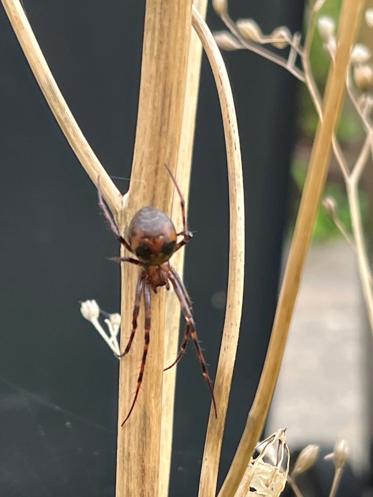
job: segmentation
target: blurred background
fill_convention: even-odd
[[[117,244],[98,210],[96,191],[70,149],[44,101],[2,8],[0,8],[0,45],[3,65],[0,75],[0,140],[2,180],[0,184],[0,310],[1,314],[0,383],[0,494],[8,497],[75,496],[114,497],[118,363],[93,329],[80,315],[79,301],[94,297],[107,312],[119,311],[119,268],[106,258],[117,253]],[[237,106],[244,167],[247,233],[245,298],[241,334],[223,451],[220,480],[224,477],[240,437],[261,371],[274,313],[280,274],[295,216],[317,120],[305,91],[288,72],[247,51],[224,52]],[[318,443],[327,454],[339,437],[345,438],[351,446],[351,466],[344,476],[340,493],[359,495],[369,487],[372,426],[370,356],[372,349],[353,253],[325,211],[320,209],[314,241],[308,261],[278,388],[267,428],[268,433],[287,425],[289,443],[295,452],[308,443]],[[135,132],[144,9],[144,2],[106,0],[104,11],[98,0],[24,0],[24,7],[56,79],[76,119],[109,174],[129,178]],[[194,302],[195,315],[206,356],[214,373],[224,316],[228,245],[227,188],[224,141],[217,95],[207,62],[203,61],[188,220],[195,236],[186,253],[185,282]],[[193,353],[188,353],[178,368],[173,462],[170,495],[180,497],[196,495],[208,412],[209,399]],[[249,2],[230,0],[232,18],[249,17],[255,19],[265,34],[284,24],[293,32],[303,30],[304,2],[265,0]],[[363,134],[350,108],[345,109],[338,136],[348,152],[354,155],[361,145]],[[327,193],[337,199],[340,215],[349,230],[349,216],[343,183],[336,167],[332,163]],[[333,467],[322,461],[310,478],[307,495],[327,496]],[[311,58],[319,86],[324,86],[328,62],[317,34]],[[365,176],[361,196],[368,227],[372,225],[372,178]],[[336,17],[341,1],[328,0],[323,12]],[[207,20],[212,29],[222,29],[222,24],[210,7]],[[115,180],[122,193],[128,189],[128,180]],[[371,34],[366,27],[361,35],[369,46]]]

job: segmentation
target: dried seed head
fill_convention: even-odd
[[[259,44],[263,36],[262,32],[258,24],[252,19],[239,19],[236,23],[238,29],[241,35],[247,40],[255,42]]]
[[[80,310],[83,317],[89,321],[93,321],[98,319],[100,313],[100,309],[96,301],[94,300],[87,300],[81,303],[81,305]]]
[[[333,36],[334,38],[335,30],[335,23],[334,19],[328,16],[322,16],[318,19],[317,23],[317,27],[321,38],[324,42],[328,42]]]
[[[290,41],[291,41],[291,34],[289,30],[286,26],[281,26],[273,30],[270,36],[271,40],[271,44],[277,48],[282,49],[288,46]]]
[[[362,44],[356,44],[353,48],[351,55],[351,63],[355,65],[364,64],[368,62],[371,56],[371,52],[370,52],[369,48]]]
[[[365,11],[365,18],[366,22],[369,27],[373,27],[373,8],[370,8]]]
[[[300,453],[295,463],[294,468],[291,475],[295,478],[295,477],[309,470],[315,463],[318,457],[319,453],[319,446],[311,444],[303,449]]]
[[[212,4],[215,11],[218,15],[222,15],[227,13],[228,9],[228,5],[227,0],[213,0]]]
[[[236,494],[242,497],[260,496],[279,497],[283,490],[286,484],[289,467],[290,454],[286,441],[285,429],[281,429],[268,437],[257,445],[256,449],[257,455],[252,457]]]
[[[232,35],[229,32],[225,31],[214,32],[214,38],[217,44],[221,49],[229,51],[236,50],[242,48],[242,47],[238,40]]]
[[[355,85],[359,89],[363,92],[365,92],[373,88],[373,67],[367,64],[358,65],[353,68],[353,77]]]
[[[329,215],[334,216],[336,213],[337,207],[337,203],[334,197],[329,196],[324,198],[322,204],[323,206],[327,211]]]
[[[343,439],[336,443],[336,444],[334,448],[334,452],[325,456],[325,459],[333,459],[334,464],[336,469],[342,469],[346,463],[348,459],[349,455],[349,448],[346,440],[343,440]]]

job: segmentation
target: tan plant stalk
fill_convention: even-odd
[[[199,492],[199,497],[211,497],[215,496],[222,440],[238,340],[241,318],[243,295],[245,245],[244,200],[241,156],[236,113],[230,84],[224,62],[211,32],[197,11],[193,8],[193,25],[202,43],[211,66],[218,92],[223,119],[227,156],[230,215],[229,270],[228,280],[227,303],[223,333],[214,389],[218,412],[217,419],[211,409],[205,445],[201,474]]]
[[[176,172],[177,181],[184,195],[187,209],[194,138],[195,120],[197,106],[202,50],[198,37],[192,30],[189,51],[186,81],[185,98],[178,162]],[[160,450],[164,464],[161,464],[159,482],[159,496],[164,497],[168,496],[169,476],[171,461],[173,425],[173,413],[176,367],[168,371],[163,376],[163,395],[162,400],[163,406],[162,410],[168,415],[162,415],[161,438],[161,445]],[[172,293],[166,301],[166,320],[171,330],[179,330],[179,313],[174,310],[178,309],[179,303]],[[165,364],[171,364],[176,357],[178,345],[178,333],[165,334]],[[174,196],[172,204],[171,218],[176,222],[176,226],[181,227],[182,223],[179,199],[174,190]],[[182,278],[185,250],[180,250],[172,257],[172,264]],[[207,0],[195,0],[193,5],[204,19],[207,9]]]
[[[311,239],[313,227],[321,195],[325,182],[330,158],[332,139],[343,100],[345,89],[345,79],[349,61],[351,48],[354,41],[359,19],[360,12],[364,4],[364,0],[344,0],[340,16],[339,35],[335,60],[330,70],[324,99],[323,112],[324,119],[319,124],[311,155],[309,169],[306,180],[281,289],[270,341],[264,366],[254,401],[248,417],[244,432],[227,476],[218,497],[234,497],[264,425],[268,412],[277,380],[286,344],[289,327],[299,287],[301,275]]]
[[[121,228],[125,227],[135,212],[145,205],[153,205],[170,214],[174,187],[163,165],[167,164],[174,173],[178,165],[178,179],[188,174],[179,155],[184,106],[187,65],[191,28],[191,0],[148,0],[146,4],[140,95],[134,155],[127,208],[121,220]],[[170,321],[165,321],[167,292],[161,291],[152,296],[152,319],[149,352],[140,395],[135,408],[124,428],[119,427],[132,401],[143,350],[143,340],[136,340],[130,354],[121,362],[119,385],[119,416],[116,497],[130,497],[159,496],[160,475],[165,475],[168,470],[169,460],[160,454],[161,432],[163,437],[162,445],[166,445],[165,432],[161,430],[162,418],[171,419],[173,403],[170,396],[168,406],[163,400],[163,379],[165,336],[178,333],[178,327],[170,328]],[[126,317],[122,322],[122,344],[131,332],[131,316],[138,269],[125,263],[122,268],[122,306],[121,315]],[[173,312],[179,316],[179,306],[173,306]],[[143,309],[138,322],[143,322]]]
[[[97,185],[97,178],[100,177],[100,186],[103,196],[116,218],[123,204],[122,196],[89,145],[73,116],[62,95],[45,59],[19,0],[1,0],[14,31],[43,94],[59,125],[74,152],[92,181]]]

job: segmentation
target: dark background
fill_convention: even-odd
[[[1,6],[0,11],[0,139],[1,161],[0,201],[0,295],[1,330],[0,371],[0,495],[7,497],[52,497],[114,497],[116,426],[117,361],[80,313],[78,301],[94,297],[107,312],[119,311],[119,268],[105,259],[117,253],[116,243],[99,213],[95,190],[65,140],[42,97]],[[256,386],[267,343],[275,305],[283,233],[287,209],[288,172],[294,132],[296,82],[286,72],[248,52],[225,53],[238,111],[245,177],[247,229],[245,301],[241,335],[222,460],[223,476],[234,453]],[[105,9],[98,0],[24,0],[26,11],[60,88],[91,145],[111,175],[129,177],[132,156],[138,94],[144,3],[137,0],[105,1]],[[222,303],[226,286],[228,235],[226,174],[224,140],[217,97],[209,67],[204,59],[198,113],[189,218],[195,237],[187,250],[185,280],[194,302],[195,314],[206,355],[214,373],[224,315]],[[170,496],[184,497],[196,494],[209,402],[209,398],[193,353],[189,353],[178,368],[174,449]],[[266,33],[285,23],[292,31],[301,29],[302,1],[268,0],[253,2],[231,1],[229,6],[233,17],[254,17]],[[207,22],[216,30],[222,26],[211,10]],[[118,185],[124,193],[128,182],[120,181]]]

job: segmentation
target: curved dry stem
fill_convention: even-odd
[[[201,474],[199,493],[199,497],[211,497],[215,496],[222,440],[238,340],[242,309],[244,274],[244,227],[244,200],[241,157],[237,121],[232,93],[225,65],[212,34],[204,21],[195,9],[193,9],[193,26],[200,38],[211,66],[217,87],[223,120],[227,154],[230,214],[229,269],[226,314],[214,390],[218,411],[217,419],[211,409],[205,445]]]
[[[350,52],[355,37],[360,12],[365,0],[345,0],[342,7],[339,31],[340,35],[335,62],[329,74],[324,103],[324,119],[319,124],[310,160],[310,165],[306,180],[284,276],[278,303],[270,341],[264,366],[254,401],[248,417],[244,432],[227,476],[218,497],[234,497],[264,425],[268,412],[279,373],[286,344],[291,319],[300,283],[300,279],[312,236],[312,231],[323,187],[325,183],[330,157],[332,139],[341,107],[345,90],[344,80],[348,65]]]
[[[122,196],[95,154],[81,131],[59,89],[42,52],[21,4],[19,0],[2,0],[3,5],[15,33],[42,92],[61,129],[77,157],[90,178],[96,186],[99,177],[103,197],[116,217],[124,204]]]

